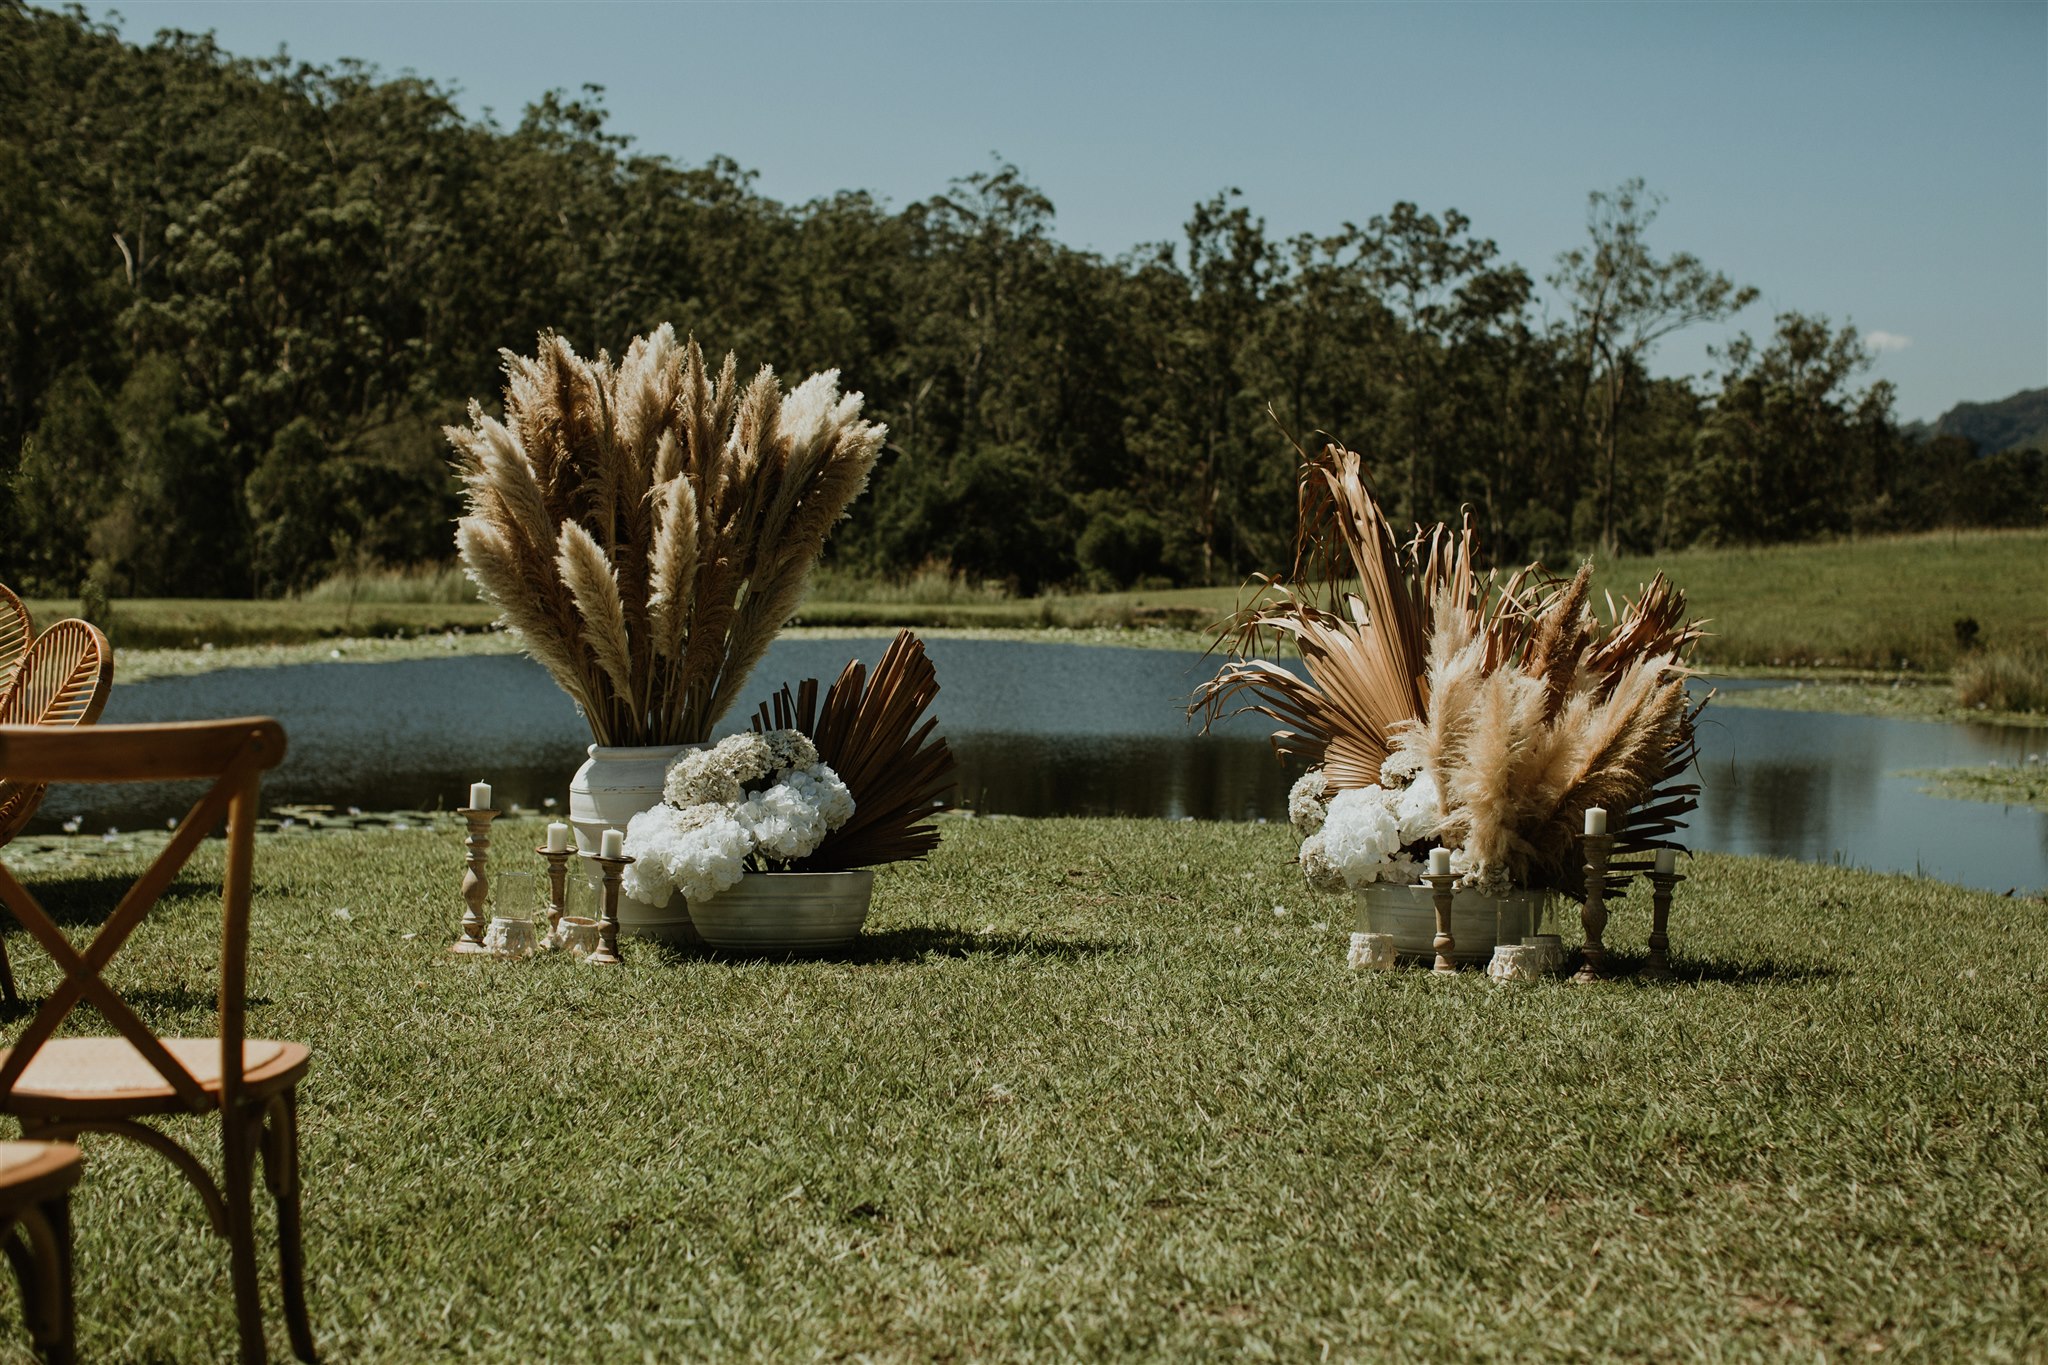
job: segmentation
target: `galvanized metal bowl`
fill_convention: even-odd
[[[874,874],[871,868],[848,871],[815,873],[746,873],[741,883],[709,899],[690,903],[687,912],[699,935],[711,946],[734,951],[765,953],[813,953],[843,947],[857,940],[871,901]]]

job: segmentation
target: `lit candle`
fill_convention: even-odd
[[[490,809],[492,805],[492,788],[490,784],[477,781],[470,786],[469,803],[470,808],[478,810]]]
[[[1584,834],[1589,835],[1605,835],[1608,831],[1608,813],[1604,808],[1590,807],[1584,813]]]
[[[569,826],[562,822],[550,822],[547,827],[546,842],[545,847],[548,852],[566,852],[569,848]]]
[[[1675,871],[1675,851],[1668,848],[1662,848],[1655,851],[1655,869],[1658,875],[1672,875]]]
[[[618,858],[623,856],[623,843],[624,835],[621,830],[614,828],[603,831],[601,839],[601,856],[609,858]]]

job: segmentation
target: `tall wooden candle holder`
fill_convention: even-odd
[[[559,931],[560,922],[566,908],[567,863],[574,854],[574,849],[551,850],[544,844],[534,850],[547,861],[550,887],[548,914],[550,947]]]
[[[1584,834],[1586,895],[1581,918],[1585,936],[1582,965],[1572,980],[1582,984],[1606,979],[1606,956],[1603,937],[1608,915],[1604,902],[1606,893],[1605,878],[1607,864],[1615,836],[1603,834]]]
[[[488,897],[488,853],[490,841],[489,826],[497,813],[494,809],[465,807],[456,812],[466,820],[466,869],[461,882],[460,893],[466,905],[459,934],[448,950],[458,954],[483,954],[489,952],[482,942],[489,918],[484,912]]]
[[[1451,921],[1454,885],[1458,877],[1457,873],[1423,874],[1423,879],[1431,886],[1436,923],[1436,932],[1432,944],[1435,954],[1434,971],[1438,973],[1455,973],[1456,968],[1453,956],[1455,946],[1451,928]]]
[[[621,965],[622,961],[617,948],[617,908],[624,868],[638,860],[631,856],[606,856],[600,853],[582,855],[599,864],[603,880],[603,907],[599,927],[600,945],[583,960],[591,965]]]
[[[1663,873],[1653,871],[1647,874],[1653,888],[1652,906],[1653,910],[1652,926],[1648,942],[1648,956],[1644,971],[1647,977],[1660,980],[1669,978],[1667,921],[1673,892],[1677,884],[1686,878],[1677,872]]]

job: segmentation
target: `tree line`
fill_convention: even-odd
[[[287,594],[342,569],[449,559],[457,501],[442,430],[475,398],[496,406],[500,347],[528,351],[544,328],[595,354],[667,320],[711,349],[794,376],[835,366],[892,433],[870,491],[833,543],[838,563],[881,576],[935,564],[1020,588],[1228,582],[1283,564],[1293,525],[1291,433],[1324,430],[1370,455],[1382,498],[1399,522],[1472,515],[1498,558],[1517,561],[1602,544],[1624,550],[2043,520],[2048,488],[2039,451],[1982,456],[1965,440],[1906,436],[1853,328],[1795,312],[1723,348],[1705,383],[1652,375],[1654,348],[1677,329],[1732,316],[1756,295],[1691,256],[1652,245],[1658,198],[1638,181],[1590,195],[1586,237],[1537,280],[1456,212],[1399,203],[1364,223],[1278,239],[1235,190],[1194,205],[1180,237],[1108,259],[1058,242],[1053,203],[1012,166],[996,163],[900,210],[855,190],[791,207],[757,193],[753,173],[722,157],[695,167],[643,153],[609,128],[599,90],[543,95],[513,127],[464,118],[434,80],[224,53],[209,37],[173,32],[130,43],[115,25],[0,0],[0,539],[0,578],[30,592],[205,596]]]

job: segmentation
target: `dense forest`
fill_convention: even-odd
[[[1506,259],[1460,213],[1397,203],[1369,221],[1278,240],[1235,191],[1192,206],[1182,237],[1109,260],[1059,243],[1052,203],[1013,167],[994,163],[901,210],[854,191],[792,207],[761,197],[748,170],[721,158],[696,167],[642,154],[608,128],[599,90],[542,95],[515,128],[464,119],[434,81],[224,54],[208,37],[169,32],[137,45],[112,26],[0,0],[0,481],[0,577],[28,592],[206,596],[287,594],[339,570],[449,559],[456,492],[441,431],[473,397],[496,403],[500,347],[529,351],[544,328],[595,354],[662,322],[791,376],[837,366],[892,435],[870,491],[834,543],[840,564],[882,576],[936,563],[1020,588],[1232,581],[1280,563],[1293,522],[1291,433],[1324,429],[1367,453],[1395,517],[1433,520],[1469,508],[1498,557],[1517,560],[1601,543],[1631,550],[2045,519],[2048,481],[2040,451],[1980,452],[1968,437],[1903,433],[1854,329],[1795,312],[1723,348],[1707,384],[1652,376],[1647,363],[1663,337],[1745,307],[1755,292],[1653,239],[1658,198],[1638,181],[1591,195],[1586,237],[1539,276]]]

